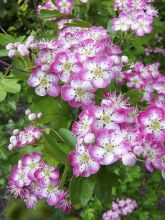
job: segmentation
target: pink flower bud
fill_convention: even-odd
[[[120,63],[120,59],[119,56],[115,55],[111,56],[111,57],[114,62],[114,64],[118,65]]]
[[[34,121],[36,118],[36,114],[34,113],[32,113],[28,115],[28,118],[30,121]]]
[[[11,51],[9,50],[15,49],[15,47],[13,43],[10,43],[6,45],[6,50]]]
[[[127,64],[129,61],[128,57],[124,55],[124,56],[121,57],[122,62],[125,64]]]
[[[84,142],[87,144],[94,144],[95,142],[95,135],[92,133],[88,133],[84,138]]]
[[[11,136],[10,139],[10,143],[11,143],[15,142],[16,138],[16,136]]]
[[[42,133],[37,133],[35,136],[36,139],[40,139],[42,135]]]
[[[20,44],[17,49],[18,49],[18,53],[19,52],[21,56],[25,56],[29,55],[29,52],[27,48],[24,44]]]
[[[142,146],[136,146],[135,148],[134,146],[133,153],[136,154],[137,156],[141,156],[142,155],[144,151]]]
[[[130,152],[130,153],[127,154],[122,157],[122,161],[123,165],[128,166],[134,166],[136,163],[136,158],[135,154],[134,154]]]
[[[27,115],[31,114],[31,111],[32,110],[28,109],[25,111],[25,115],[29,116]]]
[[[8,150],[10,151],[15,147],[11,144],[8,145]]]
[[[41,112],[37,114],[37,118],[41,118],[43,115],[43,113]]]
[[[19,130],[18,129],[14,129],[13,132],[14,137],[15,136],[19,134]]]
[[[16,52],[16,50],[11,50],[8,52],[8,56],[11,58],[15,56]]]

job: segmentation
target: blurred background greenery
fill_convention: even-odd
[[[58,210],[47,206],[45,202],[40,202],[35,210],[30,210],[26,209],[23,203],[18,200],[14,200],[9,196],[6,188],[7,184],[7,179],[12,167],[18,160],[23,152],[10,152],[7,150],[8,140],[12,130],[15,128],[22,128],[26,122],[23,115],[27,105],[24,90],[20,94],[14,95],[9,95],[7,101],[0,104],[0,220],[63,220],[61,219],[76,220],[80,219],[91,220],[101,219],[101,213],[103,212],[103,208],[101,202],[94,198],[92,200],[83,210],[75,211],[69,215],[65,215]],[[134,218],[130,217],[129,219],[146,220],[161,220],[165,219],[164,215],[165,205],[164,195],[165,197],[165,189],[163,192],[164,183],[159,173],[155,171],[154,175],[151,175],[147,172],[141,171],[142,167],[138,166],[129,169],[119,166],[115,172],[120,172],[122,177],[119,186],[121,196],[127,196],[136,195],[138,202],[143,208],[134,213]],[[35,11],[35,6],[46,1],[32,0],[0,0],[0,32],[6,32],[15,36],[29,35],[33,31],[37,31],[40,27]],[[154,30],[152,34],[143,38],[136,39],[136,42],[133,42],[135,47],[135,51],[131,51],[138,60],[143,60],[148,63],[158,61],[163,65],[164,59],[163,55],[154,54],[150,57],[145,57],[144,50],[147,46],[156,47],[164,45],[165,21],[164,23],[165,13],[165,0],[157,0],[155,3],[155,7],[159,10],[160,14],[159,19],[156,19],[154,26]],[[82,18],[87,20],[96,25],[102,25],[106,28],[108,22],[113,15],[112,5],[113,1],[108,1],[92,0],[89,9],[83,7],[81,13],[75,8],[74,14],[79,13]],[[157,42],[153,37],[157,34],[162,37],[162,42]],[[130,41],[124,48],[126,53],[128,53]],[[165,68],[161,65],[162,72],[164,72]],[[114,187],[113,191],[114,195],[116,190]],[[152,211],[152,218],[149,217]],[[4,70],[1,65],[0,70]],[[156,191],[159,187],[161,190]],[[100,4],[105,2],[107,4]],[[145,191],[145,196],[143,195]]]

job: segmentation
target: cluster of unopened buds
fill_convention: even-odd
[[[30,54],[30,50],[36,48],[37,46],[37,44],[35,38],[33,36],[29,36],[25,44],[19,42],[11,43],[10,43],[6,45],[6,49],[8,52],[8,56],[11,58],[17,55],[21,56],[25,57],[23,56],[28,56]]]
[[[117,95],[114,93],[106,93],[102,101],[100,106],[91,105],[80,114],[79,121],[74,123],[72,129],[73,133],[77,136],[77,144],[74,150],[69,154],[68,159],[73,167],[73,172],[75,176],[83,176],[87,177],[99,171],[101,165],[109,165],[119,160],[126,166],[131,166],[135,165],[138,157],[144,158],[145,165],[148,170],[152,172],[155,168],[162,171],[165,170],[165,151],[162,143],[165,141],[165,114],[163,108],[156,106],[149,106],[145,111],[138,112],[137,108],[129,106],[128,100],[121,95]]]
[[[159,63],[156,63],[144,65],[142,62],[138,62],[133,65],[131,69],[125,71],[120,73],[116,80],[117,80],[117,83],[126,84],[129,88],[133,89],[137,89],[143,92],[143,96],[142,101],[146,101],[150,103],[151,105],[156,102],[159,102],[159,103],[163,108],[165,96],[165,76],[161,74],[160,73],[158,69],[159,67]],[[156,97],[157,101],[155,99],[155,91],[156,93]],[[161,105],[161,101],[158,99],[162,100],[162,104]]]
[[[22,199],[28,208],[35,208],[38,200],[42,200],[42,199],[46,200],[49,206],[59,207],[62,211],[66,212],[70,212],[72,208],[69,200],[68,199],[68,193],[64,189],[60,189],[60,183],[59,170],[51,166],[43,161],[40,154],[34,152],[32,155],[26,154],[19,160],[17,165],[14,166],[12,171],[9,177],[8,187],[11,194],[16,198],[18,197]]]
[[[31,112],[30,108],[29,110],[28,108],[25,112],[25,115],[28,117],[29,121],[36,121],[34,120],[39,119],[43,117],[43,113],[42,112],[36,113]]]
[[[128,57],[124,56],[121,56],[121,50],[119,46],[113,44],[109,37],[107,31],[103,28],[94,26],[90,28],[66,27],[58,32],[57,38],[50,42],[38,42],[39,53],[35,62],[36,66],[33,70],[28,82],[30,86],[35,88],[35,92],[40,96],[43,96],[47,94],[54,97],[59,95],[61,89],[62,99],[69,102],[70,106],[75,107],[84,107],[94,102],[94,94],[98,88],[106,88],[112,79],[116,78],[122,69],[123,65],[128,63]],[[60,80],[63,84],[60,89],[59,82]]]
[[[127,216],[135,211],[135,210],[138,206],[135,200],[133,200],[129,198],[125,199],[118,199],[114,202],[112,204],[112,209],[111,209],[108,211],[104,213],[103,212],[102,219],[103,220],[121,220],[122,215],[123,216]]]
[[[133,30],[136,35],[138,36],[142,36],[151,32],[152,32],[152,28],[153,18],[154,16],[158,16],[158,11],[148,2],[144,0],[128,0],[124,1],[120,0],[115,0],[114,3],[114,10],[119,10],[119,17],[112,19],[112,26],[113,30],[118,31],[124,31]]]
[[[16,147],[21,148],[27,145],[29,145],[33,144],[42,137],[42,134],[41,129],[35,126],[31,125],[30,125],[26,127],[21,131],[18,129],[14,129],[11,137],[10,138],[10,144],[8,145],[8,149],[11,150]],[[43,113],[41,112],[37,113],[39,114],[33,113],[32,113],[30,109],[27,109],[25,112],[25,113],[30,121],[35,121],[33,120],[40,119],[43,115]]]

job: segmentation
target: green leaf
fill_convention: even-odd
[[[46,144],[45,149],[46,150],[58,161],[64,164],[68,163],[67,162],[67,154],[63,151],[62,150],[61,148],[60,150],[58,143],[57,144],[56,140],[52,134],[52,133],[48,134],[44,134],[45,144]]]
[[[5,100],[7,94],[6,91],[5,91],[1,89],[0,92],[0,101],[1,103],[4,99]]]
[[[0,33],[0,45],[5,46],[10,43],[11,43],[15,42],[15,38],[13,36],[5,34]]]
[[[0,87],[4,89],[6,92],[15,93],[19,92],[21,88],[20,84],[16,83],[19,81],[17,79],[3,78],[0,80]]]
[[[92,26],[90,23],[82,20],[76,20],[78,21],[74,21],[65,25],[69,26],[73,26],[77,27],[88,28]]]
[[[130,90],[124,95],[127,97],[129,97],[129,100],[131,104],[136,105],[140,102],[143,96],[143,92],[139,90]]]
[[[72,204],[76,207],[74,208],[78,208],[82,206],[85,206],[91,198],[92,197],[96,182],[96,177],[97,176],[93,175],[87,178],[81,177],[77,177],[73,176],[70,183],[69,188],[70,195]]]
[[[96,187],[95,188],[94,194],[104,205],[108,207],[111,203],[113,199],[112,196],[112,191],[113,187],[118,185],[118,175],[110,171],[105,167],[102,167],[100,171],[97,175]]]
[[[67,144],[68,144],[71,149],[72,150],[75,146],[77,141],[75,136],[74,135],[70,130],[63,128],[62,127],[59,131],[59,133],[65,142]]]
[[[0,49],[0,57],[4,57],[8,56],[8,53],[6,49],[2,49],[1,51]]]
[[[57,10],[48,10],[44,9],[40,12],[42,13],[38,16],[42,19],[57,18],[63,17],[65,15],[61,13]]]

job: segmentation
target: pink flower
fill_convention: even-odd
[[[84,80],[90,80],[96,88],[104,88],[111,82],[112,76],[110,71],[112,66],[113,66],[113,60],[109,57],[105,55],[101,55],[94,58],[89,58],[86,63],[85,66],[85,71],[82,77],[83,77]]]
[[[62,86],[61,91],[61,95],[63,100],[68,101],[70,102],[68,103],[72,106],[80,107],[80,106],[84,107],[93,103],[94,103],[94,94],[93,94],[95,90],[93,86],[90,82],[86,81],[76,80],[72,80],[70,83],[70,85],[66,85]]]
[[[71,14],[71,13],[73,6],[73,0],[56,0],[56,6],[60,12],[66,14],[66,15]]]
[[[69,154],[68,159],[70,163],[73,167],[73,174],[76,176],[82,176],[87,177],[98,172],[100,168],[100,167],[99,163],[92,159],[89,153],[89,152],[88,148],[82,145],[77,145],[74,151],[73,151]]]
[[[47,73],[43,71],[38,67],[37,66],[34,70],[33,68],[33,72],[32,74],[28,80],[28,84],[32,87],[36,88],[35,89],[36,94],[40,96],[45,96],[47,94],[54,97],[59,95],[60,89],[60,88],[57,83],[58,83],[58,77],[56,75]]]
[[[139,114],[138,119],[139,126],[143,133],[149,137],[155,138],[161,142],[163,142],[165,139],[165,124],[164,113],[163,109],[155,106],[151,106]]]

